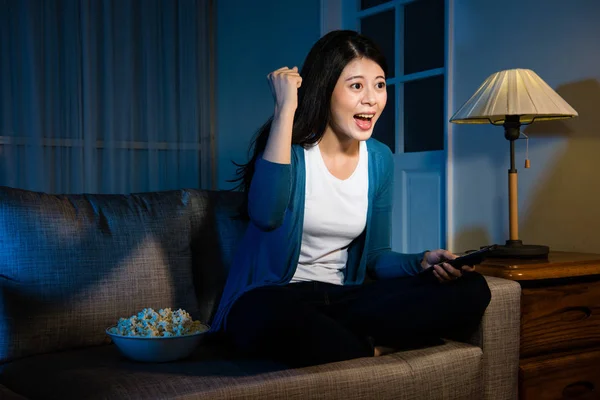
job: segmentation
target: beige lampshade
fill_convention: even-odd
[[[486,123],[503,124],[507,115],[518,115],[522,124],[527,124],[534,121],[572,118],[579,114],[531,69],[512,69],[498,72],[489,76],[475,93],[451,118],[450,122],[462,124],[481,124]]]

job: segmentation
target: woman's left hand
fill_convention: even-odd
[[[455,268],[444,261],[448,261],[457,258],[456,255],[444,249],[440,249],[426,252],[421,263],[424,269],[426,269],[432,266],[434,267],[433,275],[441,282],[451,281],[461,277],[462,275],[462,271],[474,271],[474,267],[470,266],[464,266],[460,269]]]

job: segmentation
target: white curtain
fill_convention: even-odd
[[[206,0],[0,0],[0,185],[53,193],[124,193],[185,188],[211,188],[213,184],[212,126],[211,81],[212,1]]]

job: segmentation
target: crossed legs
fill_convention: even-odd
[[[228,316],[226,332],[238,349],[252,356],[277,360],[296,367],[332,362],[377,355],[380,346],[403,349],[440,343],[442,337],[447,338],[465,339],[476,329],[491,297],[485,278],[480,273],[463,273],[463,278],[442,284],[433,279],[424,279],[420,276],[377,281],[359,286],[340,286],[317,283],[292,284],[281,287],[265,287],[252,290],[240,297],[233,306]]]

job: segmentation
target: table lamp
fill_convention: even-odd
[[[451,118],[450,122],[458,124],[485,124],[502,125],[504,129],[504,135],[510,144],[510,168],[508,172],[509,214],[509,238],[504,245],[497,246],[490,256],[495,257],[518,258],[547,258],[550,247],[543,245],[524,244],[519,238],[518,227],[518,208],[517,197],[518,189],[517,170],[515,166],[515,141],[521,137],[520,126],[542,121],[573,118],[579,114],[533,71],[528,69],[511,69],[497,72],[489,76],[472,96]],[[526,159],[526,168],[530,165]]]

